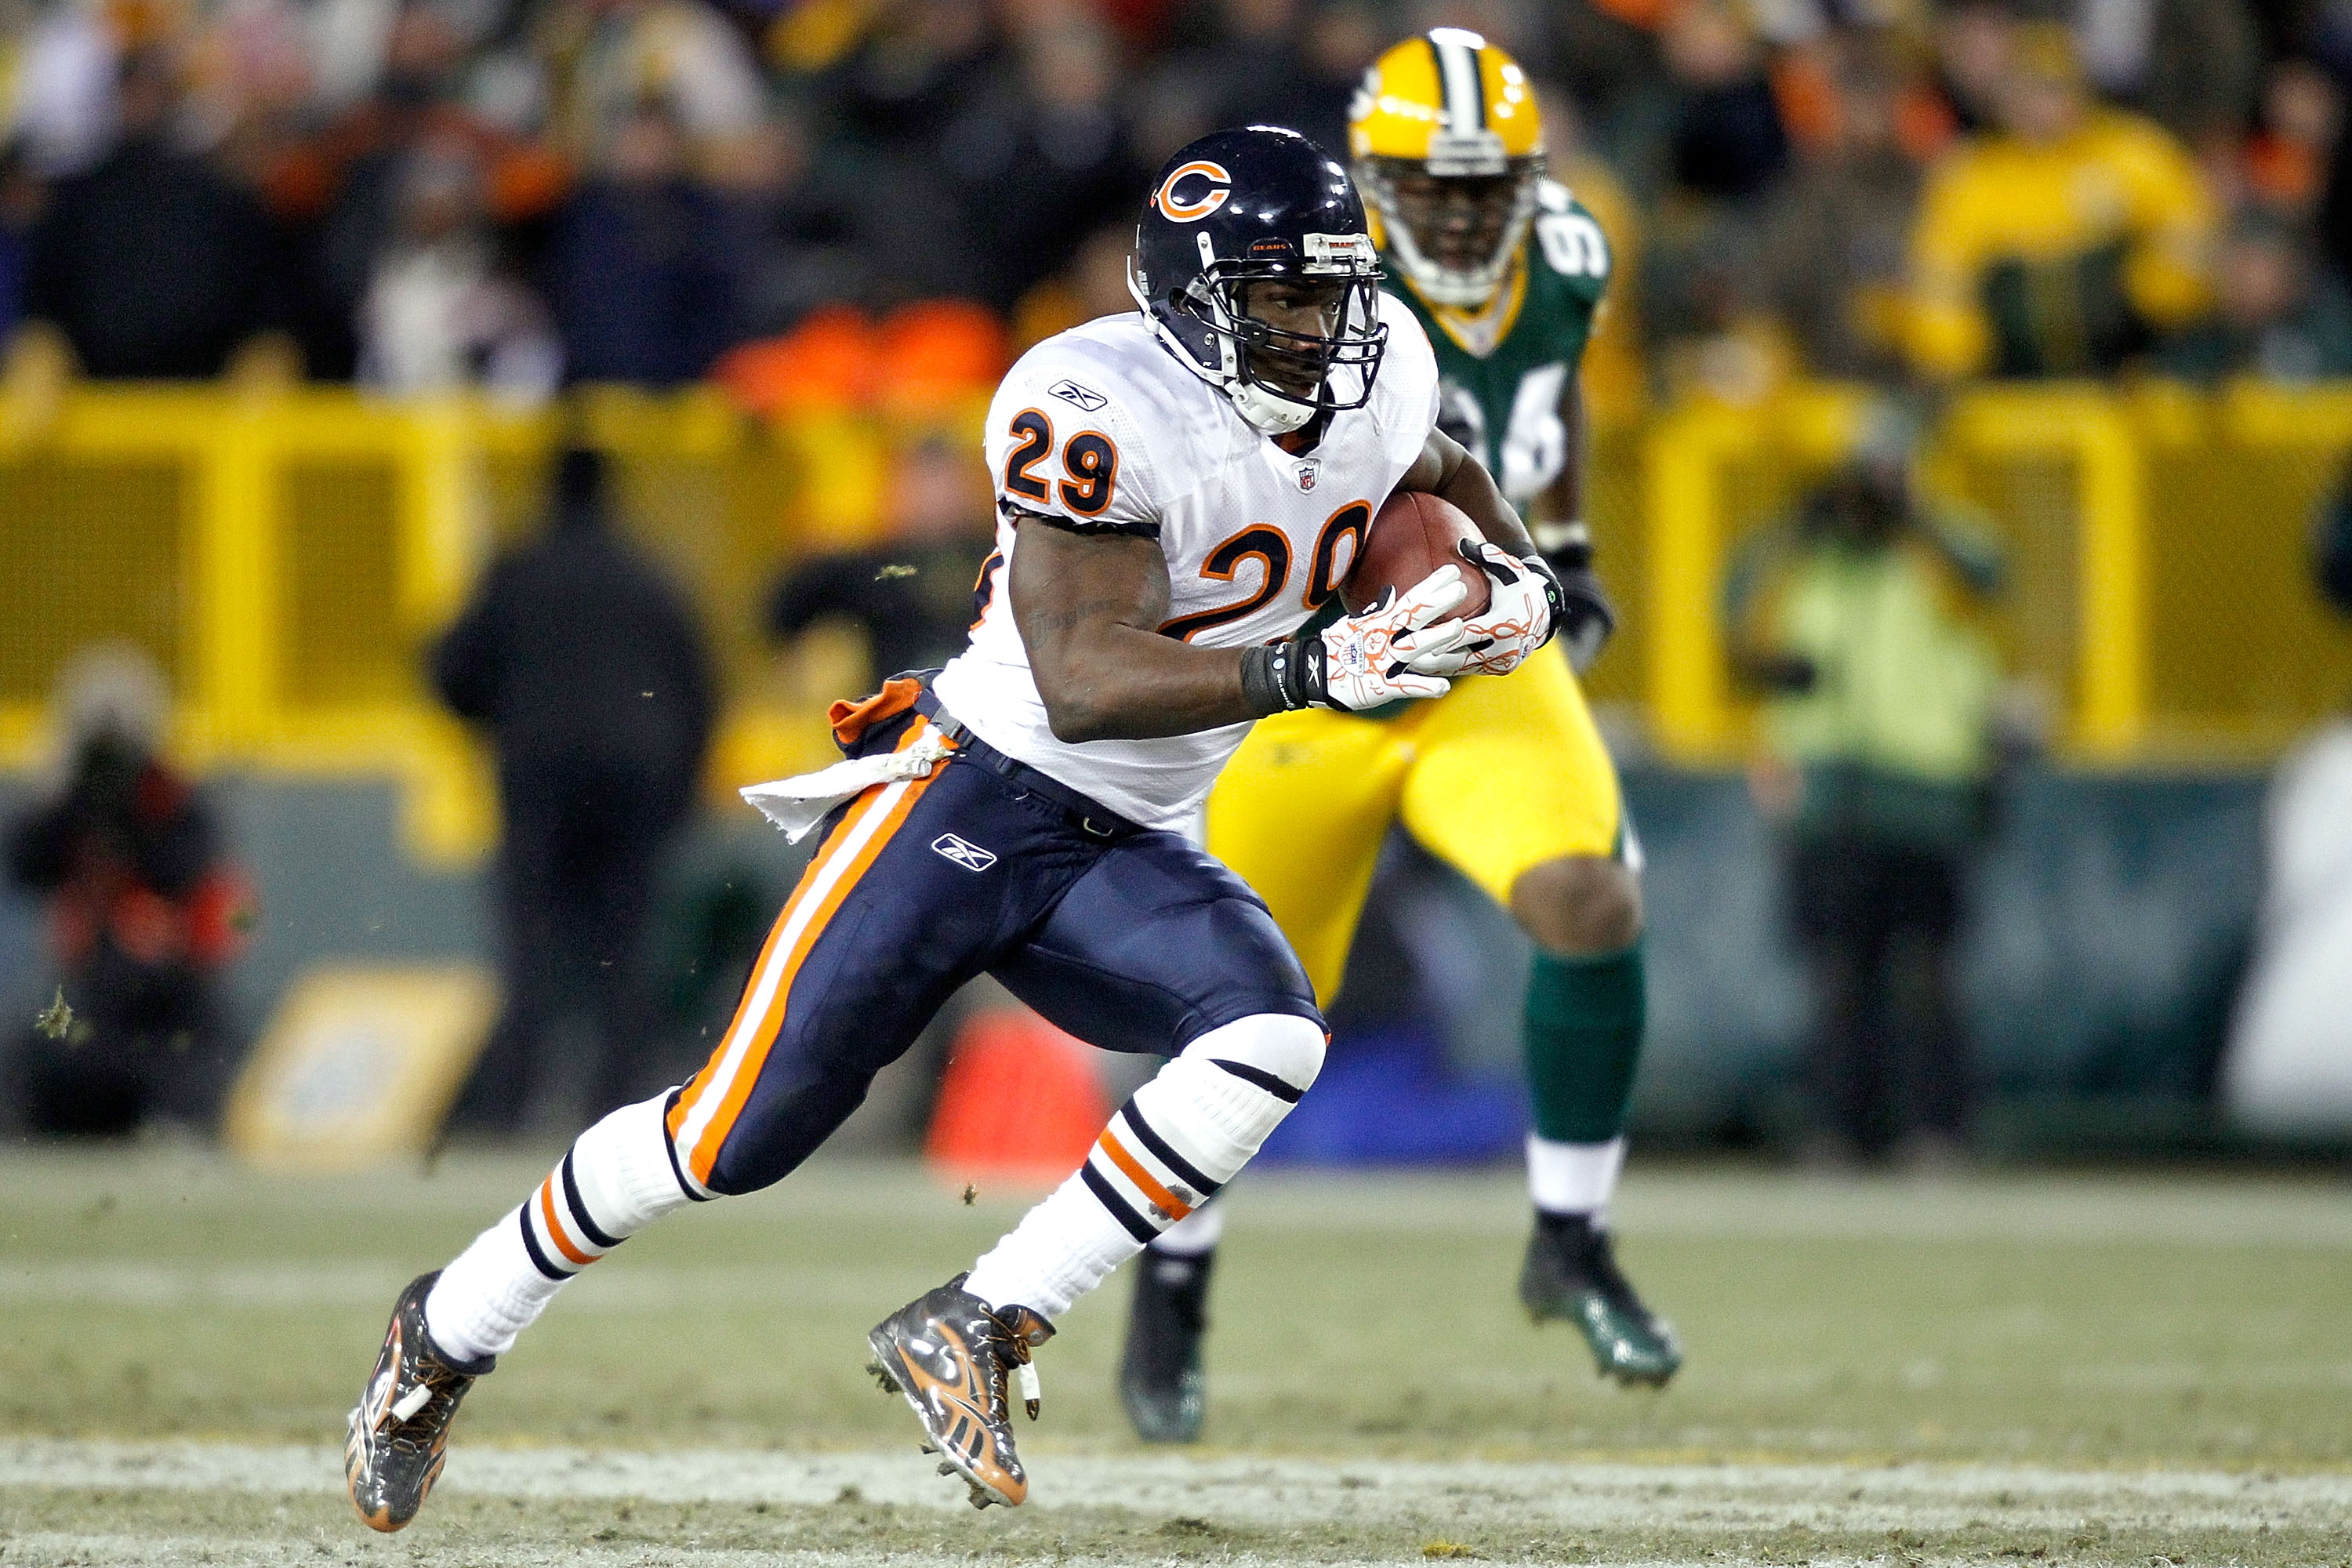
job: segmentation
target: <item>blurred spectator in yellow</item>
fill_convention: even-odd
[[[714,691],[701,633],[683,596],[613,528],[602,456],[576,448],[561,459],[550,526],[538,540],[495,563],[431,655],[431,674],[441,698],[457,715],[488,730],[497,752],[503,823],[496,880],[505,1008],[454,1114],[458,1124],[498,1133],[519,1131],[538,1110],[533,1098],[551,1076],[584,1089],[593,1119],[641,1091],[654,1032],[644,950],[646,921],[661,862],[688,820],[714,718]],[[572,1012],[585,1012],[593,1044],[570,1073],[551,1073],[556,1026]]]
[[[2007,73],[1995,90],[1999,132],[1971,138],[1934,171],[1912,242],[1911,350],[1917,369],[1938,379],[1978,374],[2032,377],[2107,373],[2146,349],[2158,332],[2185,324],[2207,306],[2214,209],[2196,167],[2176,139],[2147,119],[2095,103],[2066,29],[2052,23],[2019,27]]]
[[[184,88],[173,52],[157,46],[123,56],[119,84],[119,140],[89,171],[59,182],[32,237],[25,298],[26,316],[49,321],[64,333],[85,373],[98,377],[192,378],[217,376],[242,344],[280,319],[268,230],[259,205],[203,157],[183,151],[173,137]]]
[[[693,174],[686,132],[664,99],[648,97],[604,143],[601,162],[558,215],[550,246],[548,291],[562,345],[567,377],[584,382],[629,382],[664,388],[699,379],[738,336],[733,285],[735,258],[726,254],[727,214],[718,195]]]
[[[2158,363],[2167,373],[2201,383],[2246,374],[2294,384],[2352,376],[2352,300],[2336,276],[2315,264],[2302,237],[2276,219],[2251,212],[2235,225],[2221,247],[2217,268],[2218,307],[2215,312],[2165,343]]]
[[[873,546],[817,556],[795,565],[780,579],[769,600],[765,625],[772,637],[787,645],[820,621],[837,618],[854,626],[870,652],[873,680],[906,671],[938,668],[962,649],[978,612],[978,595],[995,590],[981,578],[992,557],[994,529],[987,475],[960,431],[934,430],[919,436],[899,452],[892,467],[883,540]]]
[[[1892,39],[1855,33],[1841,42],[1832,141],[1804,158],[1769,211],[1762,253],[1765,295],[1795,336],[1809,367],[1821,376],[1897,380],[1905,370],[1902,316],[1908,243],[1923,182],[1922,171],[1900,143],[1897,119],[1903,87],[1893,55]]]
[[[467,143],[449,139],[425,143],[403,160],[398,230],[375,261],[360,310],[358,380],[373,389],[394,395],[441,393],[478,385],[498,401],[527,406],[543,402],[554,393],[561,378],[562,353],[540,300],[502,265],[482,214],[479,170]]]
[[[1953,1000],[1951,962],[1962,921],[1962,868],[1987,826],[1998,663],[1987,639],[1969,625],[1963,605],[1997,589],[2000,556],[1959,518],[1925,502],[1911,487],[1909,432],[1889,413],[1878,414],[1860,453],[1804,500],[1792,521],[1753,535],[1732,560],[1723,606],[1736,676],[1765,695],[1762,752],[1750,774],[1759,804],[1787,833],[1789,917],[1815,985],[1816,1023],[1804,1072],[1814,1121],[1812,1151],[1826,1163],[1887,1153],[1929,1163],[1958,1152],[1967,1133],[1971,1075]]]
[[[53,1006],[16,1051],[14,1089],[28,1126],[50,1135],[121,1135],[155,1115],[208,1128],[228,1065],[215,986],[222,968],[242,948],[252,906],[241,876],[223,858],[213,810],[161,757],[161,732],[170,700],[160,672],[142,650],[121,643],[89,647],[68,663],[58,684],[58,776],[43,800],[9,826],[6,847],[9,879],[45,900],[60,1006]]]

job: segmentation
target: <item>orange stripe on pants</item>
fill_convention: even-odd
[[[735,1020],[711,1058],[671,1113],[670,1129],[674,1139],[690,1114],[694,1101],[717,1089],[723,1097],[690,1150],[680,1151],[695,1180],[708,1185],[719,1153],[759,1079],[770,1050],[783,1027],[789,994],[802,964],[847,897],[890,841],[939,771],[909,783],[850,863],[842,867],[798,935],[758,1019],[746,1018],[758,993],[757,970]],[[803,903],[821,879],[819,864],[813,864],[773,928],[760,965],[763,969]],[[863,797],[837,830],[836,842],[845,843],[890,794],[886,785]],[[718,1084],[724,1058],[748,1021],[754,1026],[751,1046],[722,1089]],[[902,747],[925,725],[916,725]]]

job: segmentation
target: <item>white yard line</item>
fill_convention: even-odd
[[[1738,1533],[1801,1525],[1816,1530],[1952,1530],[1974,1521],[2073,1530],[2088,1519],[2174,1529],[2308,1528],[2352,1531],[2352,1475],[2136,1470],[2090,1471],[1984,1465],[1675,1464],[1361,1461],[1346,1463],[1257,1456],[1053,1453],[1032,1454],[1033,1509],[1088,1508],[1246,1525],[1421,1523],[1437,1531],[1454,1520],[1558,1531],[1639,1527]],[[962,1485],[932,1474],[932,1462],[913,1452],[601,1451],[457,1446],[442,1485],[450,1495],[811,1505],[838,1502],[848,1489],[868,1501],[953,1510],[964,1507]],[[0,1487],[298,1494],[341,1490],[340,1453],[332,1448],[193,1443],[117,1443],[0,1438]]]

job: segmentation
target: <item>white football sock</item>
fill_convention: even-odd
[[[614,1111],[585,1131],[530,1197],[488,1229],[443,1271],[425,1303],[428,1332],[444,1354],[467,1362],[503,1353],[569,1279],[646,1225],[689,1200],[676,1170],[665,1121],[669,1092]]]
[[[965,1288],[995,1309],[1020,1304],[1055,1321],[1119,1264],[1205,1203],[1244,1165],[1319,1072],[1326,1041],[1322,1029],[1307,1019],[1284,1015],[1257,1015],[1208,1032],[1171,1060],[1116,1114],[1080,1170],[1034,1209],[972,1268]]]
[[[1527,1156],[1530,1195],[1537,1209],[1547,1213],[1590,1215],[1596,1225],[1605,1225],[1607,1209],[1615,1190],[1625,1156],[1626,1142],[1622,1136],[1602,1143],[1572,1143],[1545,1140],[1531,1132],[1527,1139]]]

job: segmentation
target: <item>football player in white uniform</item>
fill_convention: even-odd
[[[768,940],[728,1035],[687,1084],[590,1127],[538,1189],[446,1268],[404,1290],[347,1435],[350,1494],[368,1524],[394,1531],[413,1518],[440,1470],[457,1404],[563,1283],[654,1219],[688,1203],[753,1191],[782,1179],[834,1131],[955,988],[983,971],[1081,1039],[1172,1058],[1116,1114],[1083,1167],[970,1269],[882,1321],[870,1336],[877,1376],[905,1397],[976,1505],[1022,1502],[1027,1489],[1007,1415],[1013,1376],[1036,1415],[1034,1353],[1074,1300],[1229,1182],[1315,1079],[1328,1038],[1307,977],[1258,898],[1180,832],[1255,718],[1311,704],[1359,709],[1444,693],[1453,672],[1509,665],[1547,641],[1559,615],[1559,587],[1485,469],[1440,431],[1433,350],[1408,310],[1384,296],[1362,206],[1346,172],[1295,132],[1256,128],[1210,135],[1176,155],[1145,205],[1132,279],[1139,312],[1068,331],[1024,356],[993,400],[986,443],[1002,518],[971,647],[935,678],[903,677],[832,715],[847,763],[750,794],[783,824],[825,836]],[[1317,630],[1303,630],[1345,574],[1377,507],[1398,487],[1444,496],[1486,535],[1412,590]],[[1492,576],[1488,609],[1460,618],[1466,570]]]

